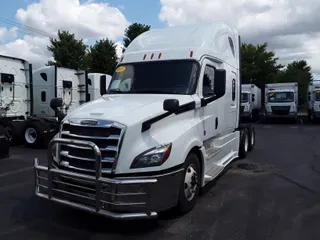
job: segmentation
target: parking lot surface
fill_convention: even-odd
[[[35,150],[18,147],[12,147],[10,159],[0,159],[0,239],[56,239],[88,239],[92,240],[105,239],[111,240],[128,239],[168,239],[206,239],[236,240],[243,239],[261,240],[266,239],[317,239],[320,234],[318,223],[320,219],[320,126],[314,125],[256,124],[257,143],[254,151],[249,154],[245,160],[240,160],[233,163],[229,170],[203,192],[194,210],[185,216],[174,216],[172,212],[161,215],[158,221],[115,222],[83,212],[75,210],[34,197],[32,164],[34,157],[45,158],[45,150]]]

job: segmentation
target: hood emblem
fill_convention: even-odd
[[[82,125],[87,125],[94,126],[98,124],[98,121],[94,120],[83,120],[79,123]]]

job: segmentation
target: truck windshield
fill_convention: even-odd
[[[320,92],[315,92],[315,101],[320,101]]]
[[[268,102],[293,102],[294,100],[294,93],[292,92],[272,92],[268,94]]]
[[[119,94],[128,93],[133,94],[137,93],[164,94],[178,94],[189,95],[194,94],[196,88],[197,78],[199,70],[199,66],[196,61],[186,60],[181,60],[177,61],[155,61],[124,64],[118,66],[112,78],[109,86],[108,93],[121,93]]]
[[[241,96],[241,102],[244,102],[242,103],[247,102],[249,101],[249,94],[247,93],[242,93]]]

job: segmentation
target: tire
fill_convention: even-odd
[[[35,121],[27,124],[26,125],[23,132],[24,139],[26,146],[33,148],[36,148],[43,147],[44,143],[44,132],[47,128],[47,125],[43,122],[39,121]]]
[[[256,140],[256,136],[255,129],[252,127],[250,127],[249,130],[249,145],[248,150],[249,152],[253,150],[255,145]]]
[[[200,171],[200,165],[199,160],[196,154],[194,153],[190,153],[186,159],[185,164],[185,168],[183,176],[181,180],[180,188],[179,192],[178,203],[176,207],[179,213],[183,214],[187,213],[193,209],[196,203],[197,198],[199,194],[200,186],[200,178],[201,180]],[[192,188],[192,193],[190,193],[190,185],[195,184]],[[186,186],[186,182],[189,182],[188,187]],[[193,171],[194,175],[191,175]],[[187,196],[189,191],[189,197]],[[190,181],[194,181],[192,182],[190,184]]]
[[[18,130],[15,125],[11,122],[7,122],[3,124],[5,135],[8,140],[9,140],[10,145],[16,145],[20,143],[21,137]]]
[[[239,153],[239,158],[242,159],[246,157],[249,147],[249,137],[248,130],[249,129],[245,128],[241,130],[240,134],[240,138]]]

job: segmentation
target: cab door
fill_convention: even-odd
[[[206,155],[206,169],[216,169],[217,171],[220,170],[216,168],[216,164],[221,160],[222,156],[220,156],[223,151],[221,151],[221,146],[219,138],[225,125],[224,113],[224,103],[223,98],[221,95],[221,91],[218,80],[216,77],[217,69],[219,68],[219,64],[209,60],[205,58],[200,76],[200,92],[201,100],[200,117],[202,124],[202,131],[201,133]]]

